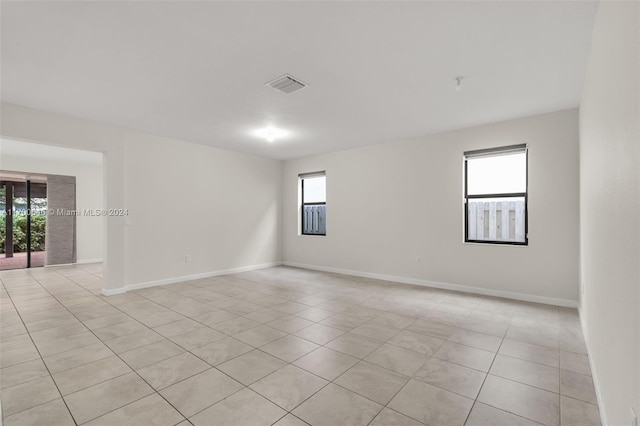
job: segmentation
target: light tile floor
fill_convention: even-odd
[[[599,414],[587,356],[576,310],[312,271],[280,267],[150,288],[111,297],[100,296],[102,268],[101,264],[2,272],[0,377],[3,421],[6,426],[30,424],[155,425],[388,425],[599,425]]]

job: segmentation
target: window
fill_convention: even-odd
[[[323,172],[318,172],[299,175],[301,200],[301,231],[302,235],[326,235],[326,178],[324,170]]]
[[[527,200],[527,146],[525,144],[505,147],[464,152],[464,174],[465,178],[464,197],[465,229],[465,242],[522,245],[528,245]]]

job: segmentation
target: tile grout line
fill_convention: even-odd
[[[15,304],[10,294],[7,290],[7,294],[15,310],[27,332],[31,341],[39,356],[41,361],[49,374],[49,376],[55,387],[69,414],[76,425],[78,424],[70,410],[67,403],[62,394],[56,382],[53,378],[53,375],[45,362],[40,350],[33,339],[30,332],[27,327],[21,314]],[[46,291],[52,297],[59,303],[58,299],[53,296],[48,290],[41,285],[40,281],[35,278],[31,277],[36,283]],[[30,408],[29,409],[34,408],[47,403],[51,401],[46,402],[35,406]],[[28,409],[23,410],[19,412],[27,411]],[[14,413],[10,415],[18,414],[19,413]]]
[[[223,399],[212,404],[193,414],[188,418],[185,415],[185,419],[189,420],[189,418],[191,418],[202,412],[223,401],[241,391],[245,389],[249,389],[253,392],[257,392],[250,388],[250,385],[246,385],[240,382],[225,372],[210,364],[203,359],[192,353],[194,356],[211,366],[211,368],[212,368],[228,377],[236,382],[240,383],[243,387],[237,391],[232,393],[233,394],[228,395],[224,398]],[[219,331],[200,322],[184,315],[179,313],[180,312],[175,311],[170,308],[166,308],[185,317],[204,325],[206,327],[214,329],[214,330]],[[247,351],[246,353],[240,354],[234,357],[224,361],[223,363],[217,364],[219,365],[230,361],[248,353]],[[270,356],[274,356],[263,351],[258,348],[251,346],[253,345],[247,345],[252,347],[254,348],[250,351],[257,350]],[[201,372],[187,378],[181,380],[169,386],[173,386],[173,385],[181,382],[202,373],[203,372]],[[148,298],[144,295],[138,295],[154,303],[158,303]],[[240,340],[236,339],[231,335],[227,335],[227,334],[223,332],[221,333],[225,334],[226,338],[232,338],[239,341]],[[276,371],[273,372],[268,374],[251,383],[252,384],[275,372]],[[265,324],[260,324],[247,330],[244,331],[247,331],[259,327],[260,325],[264,325]],[[210,343],[214,343],[215,341],[214,342],[210,342],[203,345],[201,346],[204,346]],[[180,412],[175,406],[174,408],[179,412]],[[225,309],[219,308],[215,308],[218,309],[224,310]],[[288,363],[287,365],[292,365],[292,363]],[[224,321],[220,321],[220,322],[224,322],[227,320],[222,320]],[[238,317],[244,317],[240,315],[239,315]],[[257,394],[264,398],[264,396]],[[287,414],[291,413],[287,411]],[[233,297],[231,296],[225,296],[228,297]],[[178,320],[174,322],[181,321],[179,320]],[[192,352],[188,351],[186,351],[190,353]],[[272,404],[273,402],[269,400]],[[169,338],[166,339],[170,340]],[[289,335],[291,334],[286,334]],[[282,336],[285,337],[287,336]],[[271,342],[267,343],[268,344]],[[280,369],[276,370],[277,371]],[[280,420],[279,418],[278,421]]]
[[[291,316],[291,315],[308,320],[316,324],[320,324],[326,326],[340,329],[344,333],[340,335],[342,336],[353,331],[356,327],[349,330],[345,330],[339,327],[334,327],[328,324],[322,324],[322,320],[323,321],[327,319],[341,314],[345,314],[346,310],[344,308],[340,310],[336,311],[330,309],[326,309],[326,305],[321,308],[317,308],[317,305],[322,305],[328,302],[335,301],[341,297],[346,297],[348,302],[335,302],[343,305],[349,305],[358,306],[364,308],[363,315],[369,309],[376,312],[371,314],[375,316],[365,319],[363,323],[358,326],[363,325],[368,323],[378,318],[385,313],[390,313],[407,316],[404,310],[401,314],[398,310],[389,310],[379,309],[375,307],[371,307],[371,304],[364,303],[370,300],[373,302],[375,300],[379,300],[376,298],[369,298],[364,300],[366,301],[360,304],[357,298],[360,296],[357,290],[361,290],[359,289],[363,286],[350,286],[346,288],[353,289],[353,292],[345,291],[339,291],[335,288],[330,288],[322,290],[319,290],[314,293],[301,293],[302,295],[298,297],[311,296],[314,294],[333,292],[339,294],[333,298],[328,300],[324,302],[317,303],[316,305],[308,305],[303,302],[299,302],[295,295],[281,293],[274,291],[271,293],[261,293],[256,287],[258,286],[252,286],[251,288],[247,288],[243,287],[241,292],[240,289],[232,295],[222,294],[224,293],[217,293],[215,290],[211,292],[222,295],[222,297],[234,299],[241,302],[229,306],[239,305],[245,303],[256,305],[263,308],[259,310],[273,309],[274,304],[264,305],[260,305],[253,303],[255,300],[254,298],[250,298],[246,297],[252,292],[255,292],[263,294],[267,294],[267,297],[279,298],[286,301],[281,303],[295,303],[305,305],[308,307],[302,310],[305,310],[313,308],[317,309],[321,309],[332,313],[330,316],[319,321],[313,320],[309,320],[308,318],[300,317],[297,314],[302,311],[283,313],[283,314]],[[191,316],[183,314],[174,310],[155,301],[147,296],[139,295],[143,299],[153,303],[171,311],[187,319],[191,320],[211,329],[219,331],[212,327],[197,320],[194,320]],[[293,415],[292,410],[302,405],[306,401],[311,398],[317,393],[326,387],[329,383],[333,383],[337,386],[343,387],[334,382],[348,372],[349,370],[362,361],[369,362],[362,358],[355,357],[357,360],[356,364],[348,369],[337,377],[332,380],[313,394],[293,408],[289,413]],[[148,326],[135,318],[130,316],[127,312],[122,311],[118,306],[119,305],[114,305],[99,297],[99,298],[118,310],[119,311],[124,313],[127,317],[132,319],[142,324],[145,328],[145,330],[149,330],[153,331],[163,337],[163,338],[173,342],[175,344],[170,338],[163,335],[154,330],[152,327]],[[194,286],[198,288],[190,289],[180,289],[183,291],[176,291],[170,290],[180,296],[194,301],[200,302],[190,294],[184,294],[192,290],[194,291],[199,290],[205,290],[207,286]],[[498,349],[494,352],[491,364],[489,367],[489,371],[490,371],[494,364],[501,348],[506,339],[507,332],[505,332],[501,339]],[[214,309],[218,309],[227,312],[229,312],[234,315],[238,318],[243,318],[252,313],[257,311],[250,311],[246,313],[242,313],[238,314],[238,313],[243,311],[237,311],[233,312],[227,311],[223,308],[205,303],[206,304],[213,307]],[[285,292],[296,292],[296,289],[292,289],[291,286],[279,286],[275,284],[269,283],[264,284],[277,289],[281,289]],[[428,320],[433,321],[430,317],[423,317],[417,316],[417,318],[412,315],[407,315],[414,318],[414,320],[409,326],[405,327],[400,327],[398,332],[394,336],[400,333],[404,330],[407,330],[408,327],[420,319],[424,319]],[[454,327],[460,330],[467,330],[476,333],[486,334],[490,336],[496,336],[482,332],[479,332],[475,330],[470,330],[466,328],[459,324]],[[380,344],[382,345],[389,344],[395,347],[400,348],[414,352],[413,350],[399,346],[388,342],[392,339],[388,339]],[[261,325],[268,327],[272,327],[268,323],[259,322],[258,320],[259,324],[247,330],[248,331]],[[179,345],[185,352],[190,353],[199,359],[203,359],[194,354],[190,350],[183,346]],[[292,336],[307,340],[303,337],[295,336],[295,334],[284,331],[285,335],[281,337]],[[426,358],[421,367],[422,368],[430,359],[434,358],[435,353]],[[319,346],[328,349],[326,345],[330,343],[341,336],[337,336],[336,339],[332,339],[328,342],[326,342]],[[268,341],[266,344],[255,348],[251,350],[258,350],[263,353],[267,353],[260,348],[270,343]],[[442,312],[444,314],[459,315],[458,313],[454,314],[450,312],[445,309],[441,310],[443,311],[438,310],[438,312]],[[484,385],[486,380],[490,372],[485,372],[485,377],[480,388],[481,390]],[[79,320],[77,316],[65,305],[61,303],[61,305],[65,307],[67,311],[71,312],[74,317]],[[413,309],[431,310],[431,308],[417,308],[412,306],[410,310],[411,312],[415,312]],[[100,341],[104,344],[104,340],[100,338],[91,330],[89,331]],[[351,392],[364,398],[370,401],[370,399],[353,391],[347,389],[347,391]],[[382,406],[383,407],[371,421],[373,421],[376,417],[384,408],[388,408],[388,403]],[[443,300],[438,303],[443,304],[451,304],[452,301],[447,300]],[[65,277],[78,286],[84,288],[80,283],[74,281],[67,277]],[[187,378],[181,379],[178,383],[182,382],[183,380],[187,380],[192,377],[203,372],[200,372]],[[472,313],[476,308],[477,304],[468,308]],[[513,314],[512,316],[509,325],[507,328],[507,331],[514,324],[510,323],[513,321]],[[234,335],[223,333],[222,334],[229,338],[233,338]],[[405,385],[392,397],[390,401],[406,386],[406,382]],[[295,360],[291,362],[286,361],[285,367],[287,365],[292,365]],[[474,400],[474,404],[476,403],[479,395],[480,391],[479,391]],[[408,380],[413,380],[416,374],[415,372]],[[215,342],[215,340],[206,344],[197,346],[196,348]],[[275,373],[280,369],[276,369],[275,371],[263,377],[267,377],[271,374]],[[470,319],[471,314],[467,314],[464,318]],[[242,354],[237,356],[226,361],[225,362],[229,361],[243,355]],[[205,361],[209,365],[214,369],[219,370],[214,366]],[[384,367],[375,365],[379,367],[389,371],[393,371],[394,370],[389,370]],[[180,320],[171,321],[166,324],[170,324],[173,322],[182,321]],[[25,321],[21,318],[23,325],[26,327]],[[54,299],[60,303],[60,300],[54,296]],[[450,341],[450,336],[444,341]],[[471,411],[471,409],[467,416],[467,421]],[[353,318],[364,319],[357,316]],[[308,353],[298,358],[298,359],[303,357],[307,355]],[[525,385],[530,386],[525,383],[517,382]],[[48,289],[44,289],[50,294],[51,294]],[[244,384],[242,389],[251,386],[244,386]],[[17,312],[15,305],[12,299],[12,302]],[[43,359],[39,351],[41,361]],[[241,280],[244,278],[234,277]],[[254,281],[248,280],[246,282],[252,282]],[[80,321],[83,325],[84,325],[84,321]],[[100,327],[101,328],[105,328],[110,326]],[[255,381],[263,380],[261,378]],[[131,368],[126,362],[124,363]],[[474,346],[470,346],[471,348],[475,348]],[[159,393],[159,391],[155,391],[155,393]],[[27,331],[29,333],[29,337],[31,338],[30,333]],[[32,338],[31,341],[35,344]],[[514,357],[518,360],[520,358]],[[224,371],[220,373],[225,374]],[[460,345],[468,346],[464,344]],[[133,371],[137,373],[136,371],[132,369]],[[277,338],[273,341],[278,340]],[[460,343],[455,342],[459,345]],[[306,372],[307,370],[302,369]],[[395,301],[391,303],[396,303]],[[223,320],[219,322],[224,322]],[[310,328],[313,324],[309,326]],[[352,334],[357,334],[356,332]],[[312,342],[315,344],[317,342]],[[527,361],[526,359],[522,361]],[[311,374],[315,373],[309,372]],[[579,372],[575,374],[580,374]],[[167,358],[171,359],[172,357]],[[463,367],[470,368],[465,366]],[[557,394],[560,395],[560,392]],[[323,297],[317,296],[321,298]],[[314,351],[308,352],[310,353]],[[116,356],[120,356],[116,354]],[[226,396],[228,397],[232,395]],[[88,292],[92,293],[91,291]],[[416,370],[419,371],[420,369]],[[560,369],[557,370],[560,371]],[[233,378],[227,375],[229,377]]]
[[[504,342],[505,337],[503,337],[498,348],[497,349],[493,357],[491,364],[488,368],[484,378],[476,396],[473,400],[472,406],[467,415],[463,424],[464,426],[468,421],[474,406],[478,403],[478,399],[492,368],[501,347]],[[505,332],[505,336],[512,323],[510,322]]]
[[[69,312],[72,315],[92,334],[112,352],[119,359],[132,370],[130,371],[134,373],[142,380],[154,391],[150,394],[144,396],[133,401],[131,401],[124,405],[116,408],[100,415],[94,418],[88,420],[85,423],[96,419],[102,417],[123,407],[129,405],[147,397],[155,393],[157,394],[170,405],[179,413],[179,411],[157,391],[156,391],[154,387],[149,384],[144,378],[139,375],[135,369],[134,369],[127,363],[116,353],[107,346],[102,339],[101,339],[91,330],[77,317],[75,313],[69,310],[66,305],[62,304],[57,297],[52,294],[45,288],[46,291],[55,299],[65,307]],[[66,400],[62,394],[58,388],[58,390],[63,400],[76,424],[79,425],[72,413],[67,404]],[[111,378],[104,381],[90,386],[79,391],[85,390],[89,388],[109,381],[115,379]],[[57,383],[53,379],[53,375],[51,375],[52,380],[56,386],[56,388],[58,387]],[[130,373],[126,373],[115,378],[120,377]],[[42,286],[39,280],[35,280]],[[73,282],[77,285],[81,286],[74,281]],[[125,311],[124,314],[128,315]],[[114,305],[109,304],[112,306]],[[35,346],[35,341],[34,344]],[[44,359],[43,362],[44,364]],[[45,365],[46,367],[46,362]],[[86,365],[88,364],[83,364]]]

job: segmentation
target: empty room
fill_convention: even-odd
[[[387,426],[638,426],[640,395],[640,1],[0,1],[0,3],[0,423],[4,425]]]

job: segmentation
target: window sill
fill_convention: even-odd
[[[462,241],[463,245],[480,246],[506,247],[521,247],[525,248],[529,246],[529,244],[527,243],[501,243],[495,242],[497,243],[485,242],[476,242]]]

